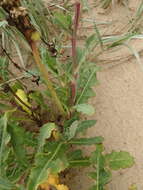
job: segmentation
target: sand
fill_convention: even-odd
[[[91,101],[97,112],[90,118],[98,120],[96,126],[89,130],[87,136],[102,135],[105,139],[104,144],[107,152],[114,150],[118,151],[122,150],[130,152],[135,157],[135,165],[131,168],[119,171],[113,173],[113,179],[106,189],[111,190],[128,190],[132,184],[135,184],[138,190],[143,190],[143,71],[142,66],[137,63],[137,61],[128,48],[123,46],[120,48],[116,48],[114,52],[112,51],[103,53],[98,59],[97,64],[101,66],[101,70],[98,74],[99,85],[95,87],[96,97]],[[98,25],[102,36],[122,34],[128,30],[128,22],[134,14],[141,1],[135,0],[131,0],[129,3],[129,9],[122,5],[111,6],[107,11],[99,7],[93,8],[93,1],[88,2],[91,8],[90,13],[82,16],[84,18],[94,19],[98,22],[103,21],[108,22],[112,22],[111,26],[105,25]],[[87,190],[91,183],[83,173],[83,169],[72,176],[70,182],[72,189],[80,189]],[[143,40],[133,40],[130,44],[136,51],[140,53],[141,60],[141,64],[143,64],[142,54],[143,46]],[[89,34],[92,30],[89,23],[83,23],[83,35]],[[94,59],[94,52],[93,54],[93,61]],[[95,57],[95,63],[97,60]],[[86,28],[88,25],[89,29]]]

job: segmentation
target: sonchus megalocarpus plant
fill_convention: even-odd
[[[95,95],[92,87],[97,83],[96,74],[98,67],[93,63],[87,59],[90,52],[93,49],[96,42],[96,35],[93,35],[86,39],[85,47],[81,48],[77,48],[77,35],[80,17],[81,5],[78,1],[75,5],[75,14],[72,21],[71,13],[67,10],[69,6],[65,3],[61,9],[46,9],[41,0],[1,0],[0,3],[0,24],[2,36],[2,45],[1,43],[2,55],[0,58],[1,69],[0,84],[1,89],[0,98],[1,113],[0,122],[0,189],[5,190],[49,190],[53,189],[62,190],[69,190],[68,184],[63,184],[61,177],[63,172],[72,168],[93,166],[93,171],[88,175],[96,181],[92,188],[96,190],[101,190],[105,189],[105,185],[111,180],[111,170],[116,170],[133,166],[134,160],[127,152],[113,152],[109,154],[105,154],[102,143],[104,137],[83,137],[86,130],[94,126],[96,122],[95,120],[83,120],[79,114],[92,115],[94,112],[94,108],[88,104],[88,99]],[[23,52],[19,47],[19,39],[32,55],[38,70],[27,69],[25,65],[21,65],[14,60],[13,51],[10,51],[8,41],[14,44],[20,58]],[[10,65],[11,64],[20,71],[24,73],[24,79],[19,77],[12,79],[9,77],[14,75]],[[92,145],[95,150],[88,156],[84,155],[81,147]],[[64,47],[67,40],[71,43],[71,57],[67,56]],[[31,124],[26,127],[26,120],[30,121],[32,119],[37,122]],[[29,86],[33,79],[34,81],[33,88]],[[19,117],[19,111],[26,114]],[[35,130],[31,130],[33,126],[39,126]],[[56,44],[50,42],[51,37]],[[42,116],[46,114],[46,119]],[[28,84],[24,81],[28,80]],[[35,89],[35,82],[37,88]]]

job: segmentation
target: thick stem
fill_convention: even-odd
[[[78,1],[75,5],[75,11],[74,24],[73,28],[72,41],[72,51],[73,65],[73,73],[74,71],[77,66],[77,54],[76,50],[77,46],[77,32],[79,23],[80,11],[80,4]]]
[[[66,115],[66,114],[60,101],[56,93],[54,88],[53,87],[52,82],[50,81],[48,73],[46,68],[44,64],[42,64],[40,55],[39,54],[39,50],[38,50],[35,42],[31,42],[31,47],[33,54],[34,58],[38,68],[43,76],[43,77],[45,80],[45,82],[50,92],[54,102],[56,105],[60,113],[64,116]]]
[[[76,93],[76,83],[77,75],[74,74],[75,69],[76,71],[77,65],[77,32],[79,23],[80,11],[80,4],[78,1],[75,5],[75,11],[74,24],[73,28],[72,41],[71,39],[72,43],[72,56],[73,62],[72,73],[74,80],[73,78],[73,82],[72,80],[70,86],[71,87],[71,91],[70,104],[73,105],[75,101]]]

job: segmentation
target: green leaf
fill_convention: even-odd
[[[43,64],[44,64],[49,67],[47,68],[55,74],[58,74],[57,67],[57,61],[55,57],[50,56],[49,51],[48,53],[47,49],[43,48],[39,49],[41,50],[41,55]]]
[[[69,135],[70,131],[69,133],[70,129],[70,128],[75,121],[79,120],[79,117],[77,113],[76,112],[75,116],[74,116],[70,119],[65,121],[64,125],[64,129],[63,133],[64,135],[64,137],[67,141],[69,139]]]
[[[21,49],[19,44],[18,44],[16,40],[12,40],[14,45],[17,52],[17,54],[21,63],[22,67],[26,68],[25,67],[24,58],[22,57],[24,57]]]
[[[41,183],[46,180],[49,174],[49,172],[51,173],[57,171],[55,172],[59,172],[63,170],[63,168],[67,167],[67,161],[66,163],[64,158],[65,154],[65,144],[57,142],[56,142],[47,147],[48,150],[50,150],[46,153],[41,153],[36,155],[34,166],[31,171],[28,183],[28,185],[27,189],[34,190],[36,190]],[[58,163],[60,158],[60,166],[59,164],[57,169],[56,166],[57,168],[57,161]]]
[[[11,87],[15,93],[18,89],[20,89],[24,90],[23,85],[23,84],[18,81],[16,81]]]
[[[73,139],[71,138],[75,137],[78,125],[79,125],[79,121],[77,120],[73,122],[70,127],[68,133],[68,140]]]
[[[98,144],[100,145],[96,145],[96,149],[91,155],[91,156],[90,160],[92,164],[97,165],[97,166],[99,169],[103,169],[105,165],[105,159],[103,155],[102,154],[102,153],[104,149],[103,144]]]
[[[77,114],[71,118],[70,119],[65,121],[64,126],[65,130],[66,129],[70,127],[74,121],[79,120],[79,116]]]
[[[6,174],[9,180],[10,181],[15,184],[16,184],[16,182],[20,180],[21,176],[24,176],[22,175],[26,174],[27,171],[25,170],[28,169],[23,167],[19,167],[19,165],[13,154],[14,153],[10,154],[9,155],[9,159],[11,160],[7,160],[6,165],[5,163],[6,169]],[[14,167],[11,167],[12,166]]]
[[[10,94],[8,92],[7,94],[3,92],[0,92],[0,98],[2,101],[6,100],[10,100],[8,99],[11,98]],[[10,110],[10,109],[9,108],[9,110]]]
[[[37,137],[36,139],[35,134],[29,131],[25,131],[24,136],[24,141],[25,145],[32,147],[38,146],[37,145]]]
[[[103,43],[101,35],[99,30],[97,26],[95,20],[94,23],[94,28],[97,38],[98,41],[102,50],[103,50]]]
[[[93,34],[89,36],[86,40],[86,47],[89,48],[90,48],[91,45],[92,47],[96,44],[97,40],[97,38],[95,34]]]
[[[10,136],[7,131],[8,120],[11,113],[15,111],[16,110],[13,110],[5,112],[4,116],[0,118],[0,174],[4,174],[5,173],[5,169],[3,168],[5,160],[7,159],[9,152],[9,148],[8,144],[10,140]]]
[[[55,24],[57,24],[64,29],[64,30],[69,31],[72,21],[71,20],[71,16],[70,15],[66,15],[61,12],[56,12],[54,15],[55,19],[54,22],[55,20]]]
[[[38,140],[38,153],[44,145],[46,140],[46,139],[50,138],[51,135],[53,130],[57,128],[56,127],[55,123],[47,123],[45,124],[40,128],[40,132]]]
[[[111,181],[112,177],[112,175],[110,171],[108,170],[102,169],[101,171],[100,169],[99,176],[98,181],[99,179],[99,185],[102,185],[103,186],[107,184]],[[97,180],[97,172],[90,172],[89,175],[92,179]]]
[[[102,186],[97,185],[93,185],[89,190],[105,190],[105,188],[101,185]]]
[[[93,127],[96,123],[96,120],[87,120],[80,122],[77,128],[76,133],[81,133],[88,129],[89,128]]]
[[[81,112],[81,113],[89,115],[93,115],[95,112],[95,111],[94,107],[88,104],[79,104],[77,105],[76,105],[72,108],[76,109],[77,112]]]
[[[127,152],[123,151],[117,152],[113,151],[112,153],[106,155],[105,158],[110,168],[114,170],[122,169],[132,167],[134,163],[134,158]]]
[[[71,160],[78,159],[82,157],[82,150],[80,149],[78,149],[69,153],[68,154],[68,159]]]
[[[67,157],[63,157],[59,158],[55,160],[51,163],[51,172],[56,174],[60,172],[60,171],[64,171],[64,169],[66,169],[69,165],[69,163],[67,159],[65,158]]]
[[[0,110],[4,110],[2,111],[6,110],[10,110],[8,109],[12,108],[8,105],[1,103],[0,104]]]
[[[45,104],[43,96],[40,92],[36,91],[34,92],[33,92],[29,94],[29,98],[35,101],[37,104],[46,109],[47,107],[47,105]]]
[[[91,165],[91,164],[88,157],[83,157],[79,159],[71,160],[69,162],[69,168],[78,167],[86,167]]]
[[[25,190],[25,186],[23,184],[20,184],[20,186],[13,190]]]
[[[90,165],[90,161],[88,157],[83,157],[82,151],[80,150],[76,150],[72,152],[68,155],[69,167],[69,168],[78,167],[82,167],[89,166]]]
[[[24,146],[25,140],[24,135],[25,131],[19,126],[13,123],[10,123],[8,127],[8,131],[11,137],[11,140],[10,141],[12,145],[16,158],[21,166],[23,167],[27,167],[28,162],[27,160],[26,151]]]
[[[77,63],[80,65],[82,62],[83,64],[86,58],[87,49],[83,48],[79,48],[78,46],[77,51]]]
[[[9,75],[8,70],[9,62],[6,57],[0,57],[0,75],[3,79],[4,80],[9,80]]]
[[[15,185],[13,184],[7,179],[0,177],[0,189],[3,190],[11,190],[15,188]]]
[[[95,120],[88,120],[80,122],[77,120],[73,122],[67,129],[65,134],[67,139],[68,140],[69,140],[73,138],[79,133],[83,132],[94,125],[96,122]]]
[[[96,171],[89,174],[92,178],[96,180],[96,185],[97,189],[102,189],[104,186],[108,181],[111,177],[109,172],[105,170],[105,159],[103,154],[102,153],[104,149],[103,145],[101,144],[97,145],[96,146],[96,151],[93,152],[91,156],[90,160],[94,168],[96,168]]]
[[[4,27],[8,24],[7,21],[3,20],[5,21],[0,21],[0,27]]]
[[[109,43],[108,48],[112,48],[118,46],[123,45],[125,42],[126,41],[132,38],[134,35],[133,33],[126,33],[128,34],[117,36],[111,36],[109,39],[108,37],[106,41],[106,38],[104,42],[106,43],[107,42],[114,42],[110,44]]]
[[[85,138],[80,138],[74,139],[68,142],[71,144],[82,145],[90,145],[99,144],[103,142],[104,138],[100,136],[99,137]]]
[[[92,88],[97,83],[96,72],[100,69],[94,64],[96,63],[92,64],[94,63],[89,63],[85,62],[82,66],[82,68],[80,69],[78,82],[77,89],[76,104],[86,103],[88,100],[90,98],[96,95],[95,94],[95,93]]]
[[[0,18],[1,20],[6,19],[6,15],[7,15],[6,11],[1,7],[0,8]]]

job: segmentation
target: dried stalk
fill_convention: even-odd
[[[37,45],[36,41],[32,39],[33,34],[36,32],[35,28],[31,25],[26,9],[23,7],[21,7],[20,2],[19,0],[12,0],[6,1],[2,0],[0,3],[0,4],[4,10],[8,13],[9,17],[7,20],[9,24],[10,25],[14,26],[24,35],[32,50],[33,55],[35,60],[35,62],[43,77],[44,78],[49,91],[50,91],[53,101],[59,111],[61,115],[65,116],[66,114],[61,102],[60,101],[54,88],[49,76],[45,66],[46,65],[42,64],[42,63],[39,51],[37,47]]]

